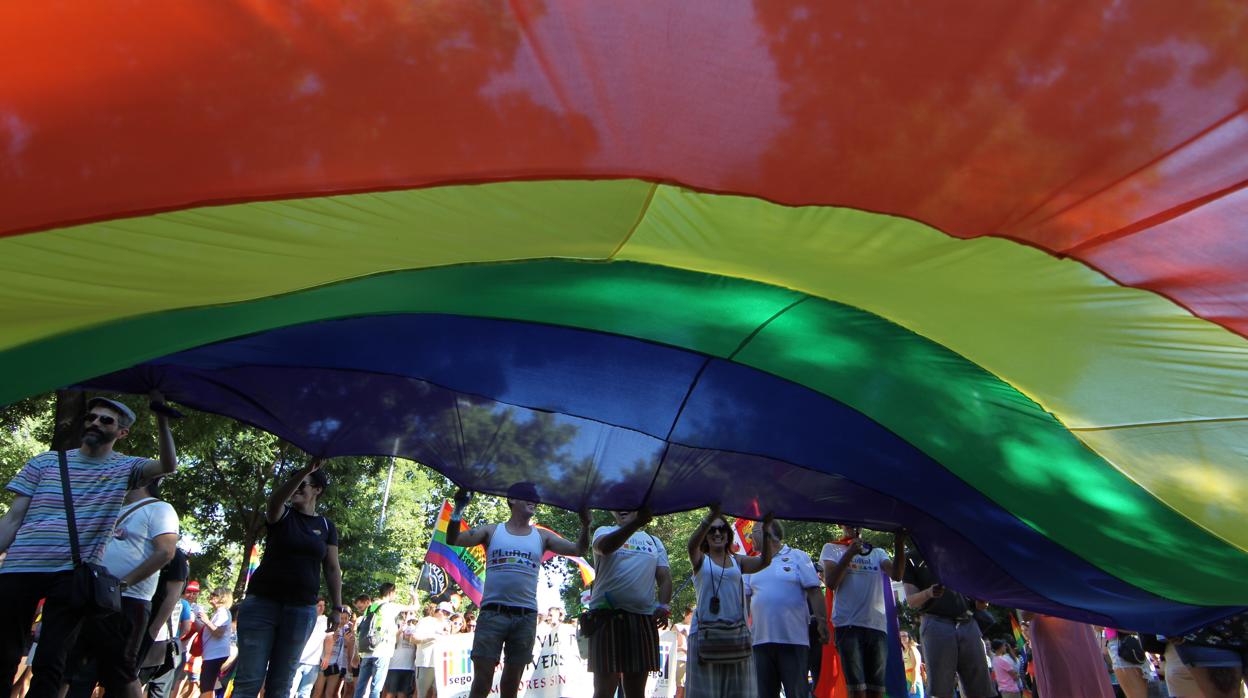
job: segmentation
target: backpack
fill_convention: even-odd
[[[379,625],[378,611],[384,602],[379,602],[369,606],[364,617],[359,624],[357,632],[357,651],[364,653],[372,653],[383,643],[383,632]]]
[[[1132,634],[1130,635],[1119,635],[1117,652],[1119,657],[1124,661],[1133,664],[1143,664],[1146,660],[1145,651],[1141,642],[1137,635]]]

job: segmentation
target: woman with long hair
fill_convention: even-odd
[[[238,638],[239,652],[233,698],[256,698],[262,686],[268,697],[288,697],[302,650],[315,625],[322,571],[326,580],[333,610],[326,625],[326,632],[336,631],[341,607],[341,572],[338,560],[338,533],[333,523],[317,511],[318,500],[328,486],[328,478],[319,459],[314,459],[271,493],[266,514],[267,535],[264,555],[249,584],[248,594],[240,609]]]
[[[751,646],[748,629],[745,625],[746,614],[742,575],[757,573],[769,565],[779,543],[771,532],[772,515],[768,514],[763,520],[764,542],[759,556],[749,556],[732,553],[732,529],[715,504],[694,532],[688,543],[688,553],[695,576],[695,589],[697,605],[689,635],[685,698],[754,698],[757,694],[757,685],[751,653],[748,649],[740,659],[727,661],[709,656],[710,641],[699,635],[704,625],[708,632],[712,626],[735,628],[747,648]],[[698,650],[705,641],[709,649],[702,655]]]
[[[324,682],[318,685],[313,698],[339,698],[343,677],[349,670],[351,643],[353,627],[352,616],[349,610],[341,609],[330,613],[338,616],[338,628],[326,638],[326,651],[327,665],[323,671]]]
[[[925,698],[926,670],[919,648],[908,631],[901,630],[899,635],[909,698]]]

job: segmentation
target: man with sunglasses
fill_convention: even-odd
[[[28,698],[54,698],[61,688],[67,654],[83,618],[71,605],[72,555],[57,451],[40,454],[26,463],[6,488],[16,496],[0,524],[0,552],[8,552],[0,567],[0,676],[13,677],[23,647],[20,629],[30,627],[39,598],[45,598],[39,649],[34,662]],[[128,456],[114,451],[115,442],[126,437],[136,418],[132,410],[121,402],[100,397],[89,400],[81,447],[65,452],[81,553],[84,561],[99,562],[112,533],[128,489],[176,471],[176,453],[162,394],[155,390],[150,395],[157,420],[160,457],[156,460]],[[123,591],[141,579],[122,578]]]

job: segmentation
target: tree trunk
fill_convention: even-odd
[[[248,514],[248,523],[243,545],[242,561],[234,589],[235,599],[242,599],[246,588],[249,557],[251,549],[256,545],[263,525],[263,517],[258,511],[253,511]]]
[[[69,450],[81,446],[83,418],[86,412],[87,395],[83,392],[62,390],[55,393],[54,428],[52,443],[52,450]]]

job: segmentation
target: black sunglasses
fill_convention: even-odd
[[[709,528],[707,533],[720,533],[724,535],[728,535],[731,530],[729,526],[725,525],[717,525]]]
[[[84,422],[87,424],[91,424],[98,420],[100,424],[107,426],[115,423],[116,419],[111,416],[95,413],[88,413],[84,418]]]

